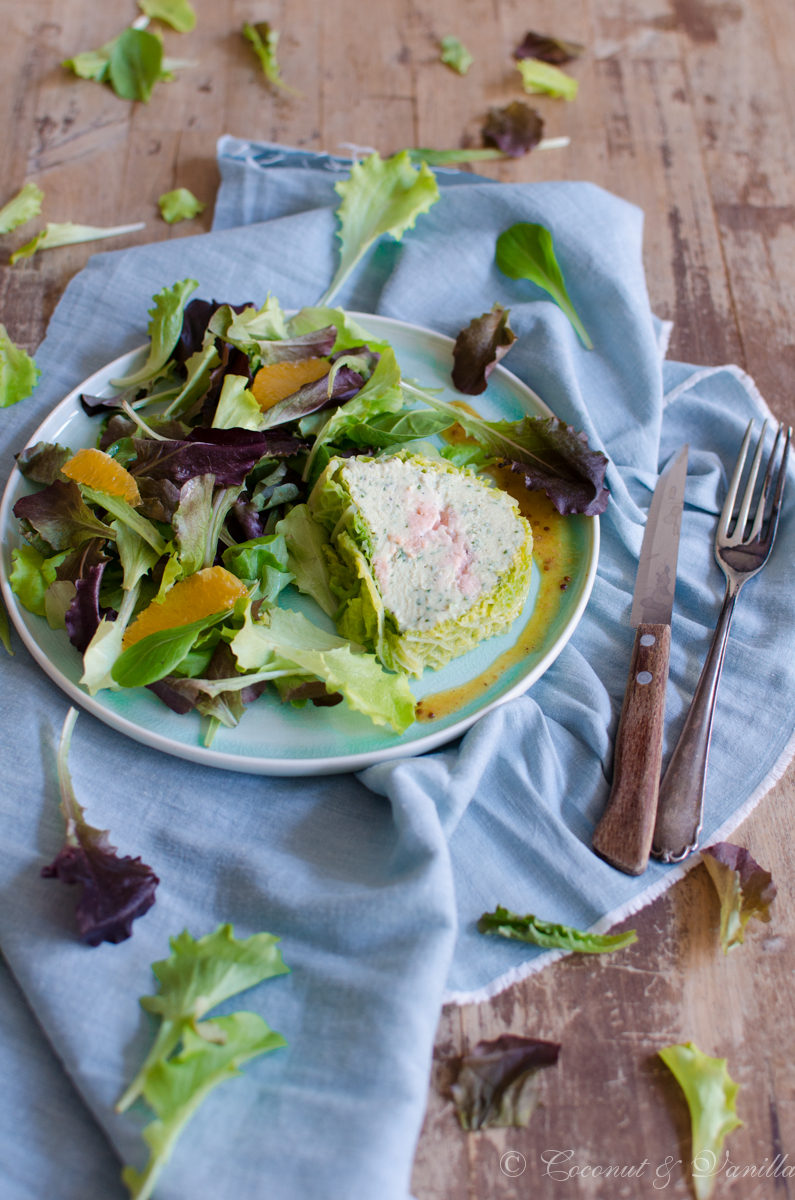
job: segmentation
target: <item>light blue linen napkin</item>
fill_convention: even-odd
[[[151,1042],[151,1026],[134,1001],[153,989],[149,963],[167,954],[167,938],[186,925],[196,937],[229,920],[240,937],[264,929],[279,934],[291,972],[225,1004],[225,1010],[253,1008],[286,1037],[290,1046],[247,1065],[242,1078],[214,1092],[184,1134],[156,1195],[166,1200],[234,1198],[404,1200],[425,1102],[433,1037],[443,994],[461,1000],[483,997],[549,960],[548,954],[476,933],[477,917],[497,903],[583,928],[608,924],[645,903],[682,873],[655,864],[637,881],[597,860],[587,847],[610,788],[611,751],[632,644],[629,610],[646,510],[660,468],[685,439],[692,448],[674,619],[666,746],[672,746],[694,687],[722,597],[722,579],[712,558],[715,517],[746,421],[763,413],[763,403],[743,373],[660,362],[663,330],[650,313],[641,264],[642,213],[590,184],[501,185],[448,173],[441,200],[400,243],[378,246],[340,297],[341,303],[453,333],[497,300],[509,306],[519,339],[507,365],[611,458],[599,574],[587,612],[566,650],[528,694],[487,716],[459,743],[430,755],[327,779],[283,780],[212,771],[144,748],[84,714],[77,723],[71,759],[78,798],[124,853],[140,854],[162,877],[157,902],[125,944],[88,949],[74,941],[71,892],[38,876],[63,842],[52,751],[69,703],[15,639],[16,658],[3,661],[0,826],[6,851],[1,867],[0,947],[44,1034],[118,1154],[141,1165],[144,1109],[118,1118],[111,1107]],[[48,410],[81,379],[144,339],[146,309],[155,290],[189,274],[200,280],[199,295],[237,302],[274,292],[287,308],[316,301],[335,269],[334,162],[224,138],[218,150],[223,180],[213,234],[96,256],[66,290],[38,356],[43,381],[32,399],[3,414],[1,464],[4,474]],[[734,827],[787,755],[795,720],[795,594],[790,581],[795,526],[788,503],[771,563],[738,606],[716,725],[707,801],[706,842]],[[0,976],[12,1026],[0,1063],[15,1087],[0,1091],[0,1146],[24,1110],[30,1140],[15,1134],[13,1200],[28,1200],[50,1192],[49,1126],[74,1149],[60,1169],[58,1195],[68,1200],[96,1192],[112,1164],[97,1160],[82,1110],[57,1098],[55,1062],[43,1052],[30,1059],[33,1028],[9,979]],[[550,227],[572,298],[598,349],[584,352],[564,315],[532,285],[506,279],[493,266],[494,237],[511,223],[536,220]]]

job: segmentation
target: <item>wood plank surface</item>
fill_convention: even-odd
[[[537,97],[548,136],[568,135],[571,146],[481,168],[499,180],[589,179],[638,204],[646,211],[645,262],[653,310],[675,322],[670,356],[706,365],[733,361],[752,374],[776,414],[795,420],[795,6],[791,0],[444,0],[381,0],[368,7],[352,0],[195,0],[199,22],[192,34],[165,33],[166,53],[200,63],[156,90],[149,106],[124,102],[106,88],[73,78],[60,61],[112,38],[136,16],[132,0],[0,1],[4,46],[0,88],[4,135],[0,143],[0,205],[30,178],[45,188],[44,219],[106,225],[146,221],[144,232],[106,244],[114,248],[209,230],[216,184],[215,139],[224,132],[335,152],[344,141],[390,153],[407,146],[477,145],[485,113],[522,95],[510,52],[529,28],[583,41],[589,54],[570,69],[582,83],[575,104]],[[779,890],[771,926],[752,922],[745,946],[724,959],[717,941],[717,898],[702,865],[629,923],[638,930],[639,943],[614,958],[566,958],[482,1006],[444,1010],[414,1180],[417,1200],[558,1200],[691,1195],[682,1165],[692,1157],[688,1122],[677,1086],[654,1052],[666,1043],[692,1039],[707,1053],[728,1056],[731,1074],[741,1085],[739,1112],[745,1124],[730,1138],[731,1161],[750,1168],[795,1151],[795,1098],[791,1066],[795,1041],[795,863],[792,848],[795,771],[791,767],[734,837],[773,873]],[[541,1104],[527,1128],[464,1135],[453,1116],[446,1059],[504,1031],[561,1041],[560,1063],[540,1076]],[[99,246],[67,247],[0,270],[0,318],[16,340],[33,352],[66,284]],[[282,73],[303,97],[273,93],[238,33],[243,21],[268,19],[279,30]],[[209,205],[202,217],[169,228],[156,213],[160,192],[183,184]],[[715,1194],[741,1200],[795,1197],[795,1181],[751,1178],[721,1178]],[[567,1168],[647,1165],[640,1179],[601,1182],[591,1171],[555,1178],[541,1156],[552,1150],[571,1152]],[[476,54],[465,80],[438,63],[438,40],[452,32]],[[3,242],[12,250],[29,236],[21,229]]]

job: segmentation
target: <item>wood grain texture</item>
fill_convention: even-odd
[[[671,625],[642,623],[637,626],[614,752],[612,788],[606,809],[594,832],[592,844],[595,853],[626,874],[637,876],[643,874],[647,868],[654,830],[661,773],[666,694],[671,640]]]
[[[146,229],[109,247],[191,235],[209,228],[216,185],[215,140],[222,132],[335,151],[341,141],[373,146],[386,154],[406,146],[476,145],[487,109],[522,96],[510,52],[530,27],[584,42],[590,53],[569,68],[582,85],[575,104],[534,97],[549,136],[570,135],[570,148],[484,166],[481,173],[509,182],[562,178],[591,180],[641,206],[646,214],[644,256],[652,308],[675,323],[670,356],[709,365],[732,361],[752,373],[777,416],[795,421],[795,6],[791,0],[553,0],[384,0],[366,9],[348,0],[195,0],[199,23],[191,34],[164,33],[167,53],[201,62],[155,92],[149,107],[122,102],[107,89],[68,75],[60,61],[115,35],[136,13],[132,0],[0,1],[4,50],[1,75],[0,204],[31,177],[46,190],[43,219],[108,225],[146,220]],[[779,889],[770,926],[751,921],[745,945],[724,958],[718,945],[718,900],[702,866],[633,920],[640,941],[618,956],[564,959],[484,1006],[444,1011],[413,1188],[418,1200],[584,1200],[691,1195],[681,1163],[689,1159],[689,1126],[677,1085],[654,1054],[663,1044],[692,1038],[705,1052],[728,1056],[744,1126],[729,1139],[732,1161],[746,1167],[795,1150],[795,1101],[790,1068],[795,1042],[795,863],[792,848],[795,772],[792,768],[733,837],[772,873]],[[563,1042],[560,1063],[539,1077],[543,1102],[527,1129],[463,1135],[452,1112],[445,1059],[505,1031]],[[51,251],[0,272],[0,319],[20,342],[33,351],[66,284],[101,244]],[[273,93],[238,32],[246,20],[270,20],[279,30],[283,76],[304,98]],[[548,1174],[541,1154],[554,1149],[572,1152],[572,1167],[650,1163],[640,1179],[616,1182],[578,1173],[558,1181]],[[724,1177],[714,1194],[740,1200],[795,1198],[795,1181]],[[201,217],[170,228],[155,207],[160,192],[184,184],[210,205]],[[458,35],[476,57],[465,79],[437,62],[439,37]],[[514,1149],[526,1156],[526,1172],[511,1178],[500,1169],[501,1155]],[[675,1164],[669,1186],[655,1188],[654,1170],[668,1158]],[[29,236],[21,229],[3,240],[3,259]]]

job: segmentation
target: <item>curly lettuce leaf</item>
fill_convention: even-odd
[[[496,245],[496,263],[500,271],[512,279],[527,279],[549,293],[569,319],[587,349],[593,349],[593,345],[572,304],[556,257],[551,233],[542,225],[530,223],[517,223],[506,230],[498,237]]]
[[[260,62],[264,74],[271,84],[296,96],[302,96],[301,92],[285,83],[281,76],[281,71],[277,58],[277,48],[280,35],[268,22],[260,22],[252,25],[245,21],[242,32],[244,37],[252,46]]]
[[[55,551],[78,547],[89,538],[101,537],[107,540],[115,538],[115,533],[94,516],[83,500],[80,487],[73,481],[64,482],[57,480],[41,491],[21,498],[14,505],[14,515],[21,520],[26,520]]]
[[[10,338],[4,325],[0,324],[0,407],[9,407],[29,397],[38,383],[41,373],[34,361],[23,348],[17,346]]]
[[[223,565],[240,580],[248,582],[257,582],[259,586],[257,597],[269,603],[275,603],[277,596],[294,578],[288,564],[288,553],[283,533],[276,533],[247,541],[228,548],[222,554]]]
[[[9,579],[12,590],[23,606],[29,611],[40,616],[46,616],[45,596],[48,589],[56,580],[56,570],[68,556],[68,550],[47,559],[31,546],[22,546],[11,551],[12,569]]]
[[[763,869],[745,848],[726,842],[713,844],[702,852],[702,858],[720,898],[721,908],[720,941],[725,955],[731,948],[744,942],[745,927],[752,916],[767,924],[771,919],[770,906],[777,893],[771,874]]]
[[[29,182],[8,202],[0,210],[0,234],[7,234],[39,214],[44,196],[43,192],[34,182]]]
[[[61,478],[60,469],[74,455],[70,449],[59,444],[40,441],[25,449],[15,456],[17,465],[21,473],[32,481],[44,484],[50,484]]]
[[[461,75],[465,75],[474,61],[474,57],[460,41],[455,36],[446,36],[441,39],[440,48],[440,61],[454,70]]]
[[[556,1065],[560,1050],[560,1044],[508,1034],[491,1041],[480,1041],[471,1053],[457,1059],[458,1068],[456,1080],[451,1089],[461,1127],[468,1132],[493,1127],[525,1127],[537,1102],[534,1077],[540,1069]]]
[[[692,1129],[692,1162],[694,1190],[697,1200],[710,1200],[714,1186],[719,1157],[726,1135],[744,1123],[736,1115],[736,1101],[739,1085],[730,1079],[725,1058],[713,1058],[701,1052],[692,1042],[668,1046],[658,1051],[659,1056],[675,1077],[683,1091],[690,1110]]]
[[[538,112],[520,101],[514,101],[503,108],[491,108],[482,129],[482,134],[484,142],[497,148],[501,153],[510,157],[518,158],[529,152],[541,142],[543,133],[544,123]]]
[[[40,232],[30,241],[11,255],[9,261],[12,266],[18,261],[30,257],[39,250],[43,250],[120,236],[139,231],[145,227],[145,223],[141,222],[127,225],[106,228],[75,224],[71,222],[64,223],[47,223],[45,230]]]
[[[170,288],[164,288],[153,297],[153,308],[149,310],[150,319],[148,328],[151,341],[147,363],[135,373],[110,381],[116,387],[129,387],[147,382],[160,373],[173,352],[182,331],[184,310],[188,298],[198,286],[198,282],[191,278],[176,283]]]
[[[608,460],[604,454],[590,449],[585,435],[553,417],[525,417],[519,422],[504,421],[488,422],[403,381],[402,386],[409,396],[421,399],[430,407],[453,416],[467,434],[496,459],[505,461],[515,473],[522,475],[527,490],[544,490],[558,510],[564,514],[579,513],[597,515],[605,510],[610,494],[603,482]],[[453,455],[444,455],[454,461]]]
[[[179,32],[189,32],[196,26],[196,14],[188,0],[138,0],[138,4],[143,13],[151,19],[156,19],[166,23]]]
[[[240,1074],[240,1066],[254,1057],[288,1045],[282,1035],[271,1030],[259,1015],[248,1012],[238,1012],[229,1016],[212,1019],[198,1025],[195,1031],[186,1027],[182,1035],[182,1048],[179,1054],[155,1064],[148,1073],[142,1095],[157,1115],[157,1119],[145,1127],[143,1136],[150,1150],[149,1161],[142,1173],[127,1165],[122,1172],[122,1179],[130,1190],[131,1200],[148,1200],[181,1132],[201,1103],[218,1085]]]
[[[116,1105],[117,1112],[124,1112],[143,1091],[151,1070],[172,1053],[187,1030],[223,1001],[269,978],[289,973],[276,944],[281,939],[269,933],[259,933],[245,939],[235,939],[232,925],[226,924],[196,940],[186,930],[170,940],[171,956],[153,963],[152,969],[160,985],[158,995],[141,997],[141,1007],[162,1019],[155,1041],[138,1073]]]
[[[169,224],[177,223],[187,219],[191,219],[200,214],[207,208],[206,204],[200,202],[189,189],[183,187],[175,189],[163,194],[159,198],[158,203],[162,218]]]
[[[562,949],[575,953],[594,954],[606,953],[622,949],[637,941],[637,934],[633,929],[617,935],[603,935],[585,932],[565,925],[543,921],[531,914],[521,916],[499,906],[493,913],[484,913],[478,923],[479,932],[486,934],[494,934],[511,939],[519,940],[547,948]]]
[[[237,309],[229,305],[221,305],[209,320],[208,329],[232,345],[247,352],[258,349],[261,341],[270,344],[287,338],[288,334],[286,319],[277,299],[269,293],[264,304],[259,310],[252,306]]]
[[[516,65],[522,76],[524,90],[529,94],[547,94],[553,97],[573,101],[576,97],[579,85],[577,80],[555,66],[536,58],[523,58],[516,61]]]
[[[514,51],[513,57],[518,60],[532,58],[558,66],[563,65],[582,56],[585,52],[585,47],[579,43],[567,41],[546,35],[542,35],[529,31],[523,40]]]
[[[324,550],[328,542],[328,534],[311,516],[306,505],[302,504],[294,507],[276,526],[277,533],[283,535],[288,553],[288,567],[295,578],[294,582],[299,591],[312,597],[326,614],[333,617],[339,608],[339,600],[330,589],[330,573]]]
[[[408,153],[404,151],[384,161],[376,151],[362,162],[353,164],[349,180],[336,183],[335,189],[343,200],[336,213],[340,222],[341,258],[337,272],[319,304],[325,306],[339,290],[363,255],[378,238],[387,233],[399,241],[407,230],[413,228],[417,217],[428,210],[439,198],[439,190],[433,172],[423,163],[418,170],[413,169]]]
[[[107,831],[97,830],[86,823],[83,810],[76,799],[68,767],[68,757],[72,733],[79,712],[70,707],[62,732],[58,755],[58,773],[61,796],[61,808],[66,824],[66,843],[51,865],[42,868],[41,875],[46,878],[57,878],[68,884],[80,883],[84,886],[76,910],[76,915],[81,941],[95,947],[103,941],[118,943],[131,937],[133,921],[144,914],[155,903],[155,893],[159,880],[150,867],[142,863],[140,858],[118,857],[116,849],[109,844]]]
[[[499,304],[494,304],[492,310],[474,319],[458,334],[453,351],[454,365],[452,376],[453,382],[458,391],[471,395],[480,394],[486,390],[488,377],[496,365],[510,349],[516,340],[516,336],[509,326],[509,311]]]

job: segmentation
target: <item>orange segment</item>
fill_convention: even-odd
[[[84,484],[104,493],[120,497],[133,506],[141,504],[141,498],[137,484],[133,476],[113,458],[99,449],[80,449],[61,469],[63,474],[77,482]]]
[[[123,639],[124,650],[150,634],[192,623],[225,610],[231,610],[237,600],[248,595],[243,583],[223,567],[215,566],[200,570],[174,585],[161,603],[152,602],[127,629]]]
[[[251,389],[261,409],[265,411],[297,391],[306,384],[314,382],[330,372],[331,364],[324,358],[310,358],[295,362],[284,362],[263,366],[258,372],[253,382]]]

